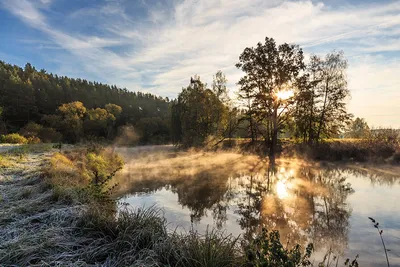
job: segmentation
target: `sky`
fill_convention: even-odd
[[[238,88],[236,84],[243,73],[234,67],[243,48],[254,46],[268,36],[274,38],[279,43],[294,43],[303,48],[306,58],[313,54],[324,55],[334,50],[343,50],[349,63],[348,78],[351,97],[348,101],[348,110],[356,116],[365,118],[370,125],[376,127],[400,127],[400,1],[372,0],[308,0],[300,1],[268,0],[36,0],[0,0],[0,60],[21,66],[28,62],[38,69],[45,69],[51,73],[117,85],[135,91],[149,92],[165,97],[175,98],[184,86],[189,85],[190,76],[199,75],[204,82],[211,84],[213,76],[220,69],[226,74],[232,96]]]

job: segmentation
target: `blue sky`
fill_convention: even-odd
[[[226,73],[232,93],[236,90],[236,83],[242,74],[234,66],[245,46],[253,46],[267,36],[275,38],[278,43],[286,42],[299,44],[304,50],[307,58],[311,53],[323,55],[335,49],[344,51],[349,61],[348,78],[352,96],[349,100],[349,111],[360,117],[364,117],[372,126],[385,126],[400,127],[400,1],[368,0],[287,1],[277,0],[167,0],[160,1],[145,0],[0,0],[0,60],[23,66],[27,61],[39,69],[43,68],[53,73],[113,84],[133,90],[150,92],[163,96],[176,97],[182,87],[187,85],[190,77],[197,74],[210,85],[214,73],[219,69]]]

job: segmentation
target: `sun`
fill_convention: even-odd
[[[276,93],[276,95],[277,99],[282,100],[286,100],[294,96],[294,94],[293,90],[282,90],[284,91],[280,91]]]
[[[279,198],[282,199],[287,198],[289,196],[289,192],[288,192],[286,183],[282,181],[278,181],[276,185],[276,191]]]

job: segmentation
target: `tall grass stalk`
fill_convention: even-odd
[[[368,217],[372,222],[374,225],[374,226],[377,230],[380,236],[381,240],[384,250],[386,258],[387,264],[388,267],[390,267],[389,259],[388,256],[387,252],[391,250],[386,249],[386,244],[385,246],[384,240],[382,235],[383,233],[383,229],[382,231],[379,227],[379,222],[377,222],[374,218],[370,217]]]

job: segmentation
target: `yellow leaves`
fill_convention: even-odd
[[[63,153],[56,153],[51,157],[49,166],[46,170],[49,178],[53,185],[68,186],[85,186],[95,179],[97,183],[102,182],[110,175],[124,165],[122,158],[118,155],[110,151],[104,150],[93,152],[89,152],[85,149],[71,151]]]
[[[63,167],[72,167],[74,166],[73,162],[64,155],[60,153],[55,153],[50,160],[51,165],[56,168]]]
[[[7,168],[13,166],[13,162],[9,157],[5,156],[4,156],[0,154],[0,168]]]
[[[114,153],[107,151],[103,151],[97,154],[92,152],[86,155],[86,163],[87,169],[91,174],[93,179],[95,179],[95,183],[103,182],[109,175],[118,169],[122,167],[124,163],[121,157]]]
[[[118,117],[121,113],[122,112],[122,108],[120,106],[113,104],[107,104],[106,103],[105,108],[108,112],[114,116],[114,118]]]
[[[102,173],[106,170],[107,166],[107,162],[105,160],[103,156],[93,153],[88,153],[86,157],[87,161],[87,168],[91,170],[98,173]]]
[[[13,134],[1,135],[0,138],[0,143],[20,144],[26,144],[28,143],[28,139],[27,139],[23,136],[17,133],[11,133]]]
[[[62,114],[66,117],[83,118],[86,113],[86,109],[83,104],[83,103],[79,101],[74,101],[76,102],[73,102],[61,105],[58,109]]]
[[[104,121],[104,122],[108,120],[109,115],[106,109],[98,108],[94,109],[90,109],[87,114],[88,115],[88,119],[92,121]]]

